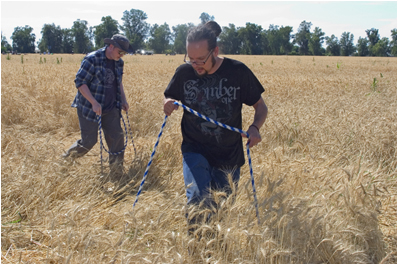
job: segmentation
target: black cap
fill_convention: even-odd
[[[104,43],[109,44],[111,44],[120,49],[128,53],[134,53],[134,52],[133,48],[129,42],[129,41],[124,35],[116,34],[111,37],[113,38],[106,38],[104,39]]]

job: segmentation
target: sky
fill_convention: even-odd
[[[23,27],[27,25],[33,28],[33,32],[36,36],[36,43],[41,39],[41,30],[44,24],[54,24],[63,28],[71,28],[77,19],[86,20],[89,26],[96,26],[102,23],[100,18],[110,16],[121,24],[124,10],[139,9],[146,13],[148,18],[146,22],[152,25],[156,24],[160,25],[167,23],[172,31],[172,26],[189,23],[200,24],[200,16],[203,12],[215,17],[215,21],[222,27],[234,24],[236,28],[245,26],[247,22],[259,25],[264,29],[268,29],[271,24],[278,26],[293,26],[293,34],[297,32],[300,22],[304,21],[312,23],[311,32],[318,26],[329,38],[333,33],[339,40],[343,32],[351,32],[354,36],[354,44],[356,44],[359,37],[365,38],[367,29],[375,28],[379,30],[380,38],[386,37],[391,40],[391,30],[397,27],[397,1],[236,1],[232,0],[226,1],[151,1],[105,1],[101,0],[91,1],[59,1],[55,0],[49,1],[1,1],[1,34],[6,37],[8,42],[12,44],[11,36],[15,27]]]

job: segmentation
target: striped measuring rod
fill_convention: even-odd
[[[180,106],[191,113],[201,118],[219,126],[238,133],[244,134],[249,138],[250,138],[248,133],[238,128],[232,127],[228,125],[219,122],[201,114],[179,102],[175,101],[174,104],[178,106]],[[258,224],[260,227],[260,222],[256,192],[253,173],[252,166],[251,155],[250,157],[249,142],[246,146],[247,151],[248,161],[250,169],[251,180],[252,184],[256,213]]]

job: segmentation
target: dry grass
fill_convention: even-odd
[[[83,55],[25,55],[23,65],[19,56],[1,57],[1,131],[1,215],[1,263],[397,263],[397,247],[397,59],[392,58],[260,56],[232,56],[244,62],[254,71],[266,90],[263,96],[269,108],[269,117],[261,130],[263,142],[251,150],[262,226],[257,226],[248,166],[244,166],[235,204],[217,193],[221,206],[215,219],[199,228],[200,233],[212,232],[215,236],[198,241],[187,236],[185,213],[195,214],[195,209],[186,209],[180,150],[181,139],[179,126],[182,110],[169,117],[142,194],[132,214],[132,205],[163,119],[162,104],[163,92],[178,65],[182,63],[182,56],[126,56],[124,83],[130,107],[129,116],[137,152],[136,157],[131,143],[127,148],[125,168],[127,185],[119,194],[107,191],[106,175],[101,177],[98,143],[87,156],[74,161],[62,161],[58,156],[80,136],[77,115],[70,105],[76,91],[73,80]],[[244,107],[244,129],[252,122],[253,108]],[[40,64],[40,57],[46,58],[46,63]],[[56,58],[62,58],[62,63],[58,64]]]

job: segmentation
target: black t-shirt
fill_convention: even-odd
[[[186,64],[179,66],[164,93],[166,98],[172,98],[179,101],[183,104],[208,117],[219,122],[241,129],[242,127],[242,117],[241,112],[243,103],[252,107],[260,98],[264,88],[249,68],[241,62],[225,57],[222,63],[218,70],[214,73],[201,78],[197,76],[192,66]],[[220,168],[227,167],[241,166],[245,163],[241,133],[234,132],[209,122],[185,110],[181,123],[183,140],[181,149],[183,153],[190,152],[194,152],[202,154],[212,166]]]
[[[104,80],[105,94],[105,100],[104,105],[102,111],[104,113],[110,112],[116,105],[117,91],[117,79],[115,73],[115,61],[113,60],[106,59],[105,64],[105,76]]]

